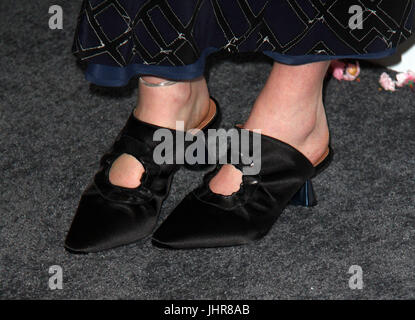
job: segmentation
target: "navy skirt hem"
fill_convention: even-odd
[[[415,31],[415,0],[401,1],[368,0],[184,0],[83,0],[72,50],[78,59],[88,65],[86,77],[89,81],[102,86],[125,86],[133,76],[149,74],[174,80],[190,80],[203,75],[207,56],[218,51],[226,54],[249,53],[262,53],[279,62],[290,65],[298,65],[321,61],[345,58],[354,59],[376,59],[392,55],[398,46],[412,36]],[[360,17],[362,24],[354,27],[349,24]],[[357,10],[354,14],[352,8]]]
[[[119,67],[100,64],[89,63],[85,75],[86,80],[99,86],[112,87],[121,87],[127,85],[132,78],[141,75],[151,75],[173,80],[181,81],[194,79],[203,75],[205,68],[206,60],[209,55],[220,50],[216,48],[211,47],[204,50],[199,59],[193,64],[182,66],[168,66],[137,64],[131,64],[124,67]],[[362,54],[337,56],[327,55],[310,55],[294,56],[281,54],[271,51],[264,51],[263,53],[274,60],[281,63],[289,65],[299,65],[316,62],[323,61],[341,59],[381,59],[392,55],[396,53],[396,48],[392,48],[381,52]]]

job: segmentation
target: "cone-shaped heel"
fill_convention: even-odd
[[[307,180],[303,186],[301,188],[293,197],[290,201],[291,206],[292,205],[308,207],[316,206],[317,202],[311,180]]]

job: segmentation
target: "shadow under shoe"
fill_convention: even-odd
[[[183,249],[234,246],[246,244],[264,237],[289,203],[311,206],[315,204],[315,198],[310,197],[312,188],[310,179],[323,170],[330,162],[332,153],[330,149],[324,160],[316,167],[300,152],[291,146],[283,142],[265,135],[260,135],[261,143],[261,167],[259,173],[255,175],[243,175],[243,181],[239,190],[230,196],[225,196],[213,193],[210,189],[209,182],[217,174],[221,166],[217,166],[215,170],[205,175],[202,185],[189,194],[185,198],[172,212],[153,235],[153,244],[160,247],[175,249]],[[242,171],[244,165],[234,165]],[[249,131],[251,136],[260,134]],[[260,165],[254,161],[250,166]],[[245,129],[236,128],[241,131]]]
[[[148,236],[152,233],[156,225],[163,201],[169,193],[174,174],[181,167],[175,160],[173,164],[155,164],[153,157],[154,150],[159,143],[153,139],[154,133],[159,129],[169,130],[174,138],[176,131],[140,121],[131,114],[125,126],[111,148],[102,158],[100,162],[100,169],[96,174],[92,182],[83,193],[76,213],[65,241],[65,248],[72,253],[83,253],[96,252],[135,242]],[[140,186],[136,188],[125,188],[113,185],[109,180],[109,172],[113,163],[123,154],[133,155],[143,166],[145,171],[142,176]],[[217,126],[220,119],[219,105],[211,97],[210,106],[210,111],[199,129],[206,131],[211,128]],[[176,154],[175,138],[174,140],[173,154]]]

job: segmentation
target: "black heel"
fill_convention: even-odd
[[[294,196],[290,201],[290,204],[296,206],[313,207],[317,205],[317,199],[314,190],[313,184],[309,178],[304,184],[297,192]],[[329,144],[329,152],[326,157],[315,169],[315,173],[313,177],[317,176],[327,168],[330,164],[333,159],[333,150]]]
[[[317,205],[317,198],[316,200],[314,189],[311,180],[307,180],[305,183],[290,201],[291,205],[308,207],[312,207]]]
[[[293,197],[289,204],[296,206],[312,207],[317,205],[317,201],[315,193],[311,179],[308,179],[305,183]],[[329,145],[329,152],[327,156],[315,169],[315,173],[313,177],[317,176],[319,174],[327,168],[330,164],[333,158],[333,149]]]

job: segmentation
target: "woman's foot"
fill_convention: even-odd
[[[243,189],[234,195],[226,197],[212,192],[208,184],[221,166],[217,165],[216,170],[206,174],[201,185],[187,195],[172,212],[153,235],[153,244],[165,248],[182,249],[205,248],[244,245],[263,238],[271,229],[275,222],[288,204],[301,205],[307,207],[316,205],[311,179],[327,167],[331,159],[329,154],[317,168],[300,152],[291,146],[277,139],[236,127],[239,134],[239,143],[245,143],[245,137],[250,137],[247,147],[253,151],[253,144],[260,141],[262,154],[260,159],[255,157],[250,165],[244,164],[236,166],[242,170],[253,168],[259,169],[254,175],[243,175]]]
[[[176,121],[183,121],[185,130],[197,127],[207,115],[209,107],[209,94],[206,82],[204,78],[198,78],[197,80],[178,82],[173,85],[164,87],[153,87],[147,86],[140,82],[139,91],[138,103],[133,115],[141,121],[172,129],[176,129]],[[127,154],[122,154],[112,165],[109,175],[110,182],[114,185],[127,188],[136,188],[140,186],[142,174],[144,173],[144,168],[140,162],[132,156]],[[165,81],[165,79],[147,76],[142,78],[147,82],[156,84]]]
[[[175,130],[148,123],[138,119],[132,113],[111,148],[101,157],[99,169],[94,176],[93,180],[82,194],[76,213],[65,241],[65,246],[70,252],[81,253],[96,252],[135,242],[148,236],[154,231],[163,203],[169,192],[174,175],[180,167],[180,163],[166,163],[160,164],[154,156],[158,143],[154,139],[155,134],[162,128],[174,137],[177,133]],[[210,97],[208,107],[208,113],[197,126],[204,134],[219,125],[220,117],[219,107],[214,99]],[[190,116],[189,119],[177,118],[186,122],[185,129],[190,127],[199,120]],[[180,147],[173,138],[171,148],[176,151]],[[112,180],[118,179],[122,188],[115,186]],[[145,167],[146,172],[145,179],[140,180]],[[200,114],[204,113],[199,108]],[[160,120],[165,120],[162,116]]]
[[[243,128],[250,130],[260,129],[261,133],[288,143],[299,151],[314,165],[321,161],[327,151],[329,142],[329,131],[322,99],[323,82],[329,63],[321,62],[300,66],[289,66],[276,63],[275,64],[265,86],[256,101],[252,111]],[[223,195],[230,195],[239,190],[242,180],[242,172],[231,165],[224,165],[219,172],[210,182],[209,187],[215,193]]]

